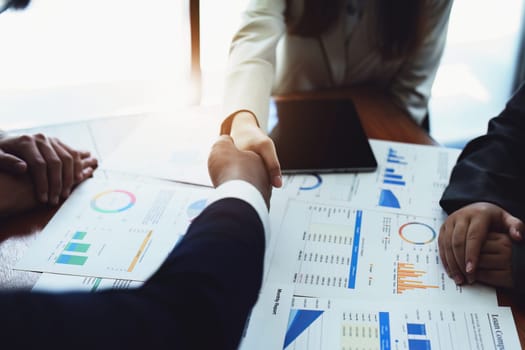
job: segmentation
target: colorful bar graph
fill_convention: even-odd
[[[72,239],[79,240],[83,240],[87,233],[87,232],[82,231],[78,231],[76,232],[75,232],[72,238]]]
[[[90,244],[84,243],[79,243],[69,242],[64,249],[65,251],[76,252],[80,252],[84,253],[87,252],[90,246]]]
[[[62,254],[57,258],[56,263],[60,264],[73,265],[81,266],[85,264],[87,258],[86,256],[82,256],[65,254]]]
[[[439,286],[433,285],[426,285],[418,278],[425,275],[427,271],[416,270],[413,264],[397,262],[397,294],[401,294],[408,290],[425,289],[432,289],[439,288]]]

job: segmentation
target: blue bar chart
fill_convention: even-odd
[[[62,253],[58,256],[55,262],[57,264],[73,265],[82,266],[86,263],[88,257],[82,253],[87,253],[91,245],[92,244],[82,242],[88,233],[84,231],[77,231],[72,234],[71,240],[65,245]]]
[[[398,164],[402,165],[406,165],[408,164],[406,161],[404,156],[399,155],[397,151],[395,149],[391,148],[389,148],[387,158],[387,163]]]
[[[392,168],[386,167],[383,176],[383,182],[384,184],[400,186],[406,186],[406,182],[404,179],[402,174],[398,174],[394,168]]]
[[[408,342],[409,350],[431,350],[431,343],[429,339],[427,339],[427,329],[426,324],[422,323],[407,323],[407,328]]]

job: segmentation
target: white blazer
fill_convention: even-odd
[[[348,5],[360,9],[352,14],[344,11],[332,30],[318,38],[304,38],[287,34],[284,20],[285,0],[251,0],[243,15],[240,27],[232,40],[226,77],[223,104],[225,116],[242,109],[252,110],[264,131],[267,126],[269,102],[271,94],[278,94],[365,84],[372,85],[391,94],[393,101],[419,124],[426,115],[431,89],[444,48],[452,0],[425,0],[428,17],[425,21],[424,41],[417,53],[409,58],[384,61],[373,44],[370,12],[373,5],[369,0],[348,0]],[[303,0],[292,0],[292,16],[301,15]]]

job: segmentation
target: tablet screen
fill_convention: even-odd
[[[275,102],[277,122],[269,134],[275,144],[282,171],[284,173],[322,172],[343,172],[374,171],[377,167],[376,160],[360,121],[359,117],[352,101],[348,99],[308,99],[306,100],[283,100]]]

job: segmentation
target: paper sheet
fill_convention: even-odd
[[[340,349],[350,350],[456,350],[519,349],[520,345],[510,308],[493,306],[480,306],[472,303],[461,306],[453,306],[445,304],[419,303],[401,303],[369,302],[356,298],[347,298],[309,297],[293,295],[292,288],[282,285],[268,285],[262,291],[257,304],[250,317],[241,345],[241,349],[282,350],[280,349],[309,350]]]
[[[134,132],[130,134],[101,166],[102,169],[120,171],[187,183],[208,186],[212,186],[207,169],[207,162],[211,147],[219,136],[220,112],[219,107],[193,107],[179,110],[175,115],[161,115],[148,118],[137,127]]]
[[[17,265],[17,269],[86,276],[144,281],[159,267],[179,239],[186,231],[192,219],[204,209],[210,189],[199,187],[171,184],[151,184],[135,182],[107,181],[92,179],[80,185],[62,206],[41,233]]]
[[[129,280],[101,278],[97,277],[76,276],[48,273],[42,273],[42,274],[32,289],[32,291],[43,292],[56,292],[73,291],[94,292],[109,289],[130,289],[140,287],[143,282]]]

